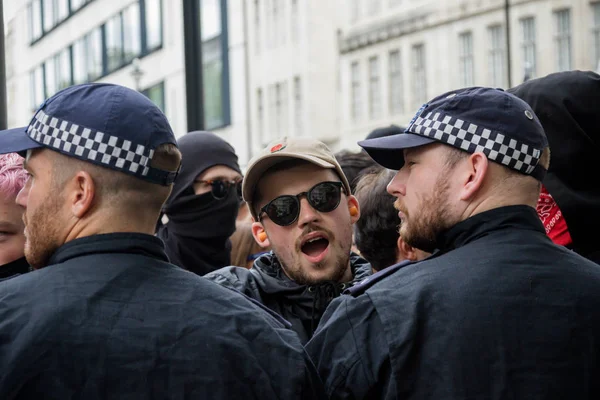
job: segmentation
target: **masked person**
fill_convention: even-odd
[[[538,202],[538,213],[544,224],[547,234],[555,243],[566,246],[587,258],[600,264],[600,243],[588,227],[600,225],[600,174],[584,172],[595,170],[600,149],[600,113],[598,109],[600,98],[600,75],[590,71],[567,71],[528,81],[514,88],[509,91],[529,104],[538,116],[546,133],[552,152],[552,162],[543,183],[542,193]]]
[[[178,146],[182,154],[182,166],[172,192],[164,207],[157,234],[165,243],[167,255],[172,263],[197,274],[202,275],[222,267],[230,265],[231,243],[229,239],[235,230],[235,223],[241,198],[241,181],[242,177],[235,152],[231,145],[213,133],[195,130],[178,139]]]
[[[310,138],[283,138],[274,141],[250,161],[243,185],[243,194],[253,218],[252,233],[257,243],[263,248],[271,247],[272,252],[257,258],[252,268],[228,267],[210,273],[205,277],[225,286],[236,289],[266,306],[289,321],[302,342],[306,342],[312,335],[329,303],[346,289],[361,281],[371,274],[371,265],[355,254],[351,253],[352,237],[352,226],[360,217],[359,204],[351,192],[350,185],[339,164],[330,150],[323,142]]]
[[[600,270],[599,265],[550,241],[535,209],[550,158],[548,142],[538,118],[524,101],[498,88],[465,88],[440,95],[421,107],[403,134],[358,142],[377,162],[397,172],[387,187],[401,218],[400,236],[411,246],[433,253],[429,258],[407,265],[399,264],[385,269],[332,302],[307,348],[323,378],[328,395],[333,399],[581,399],[600,399]]]
[[[168,262],[162,241],[153,234],[161,208],[170,194],[181,160],[174,135],[164,114],[150,100],[135,90],[112,84],[81,84],[62,90],[42,104],[27,127],[0,133],[0,150],[6,152],[26,152],[25,165],[29,178],[15,201],[24,208],[26,259],[36,271],[0,282],[0,399],[49,399],[237,399],[242,398],[281,399],[321,399],[322,386],[296,335],[280,317],[233,290],[226,289]]]
[[[27,178],[27,173],[23,168],[23,158],[14,153],[0,155],[0,275],[0,280],[29,272],[30,268],[24,256],[24,246],[25,242],[23,217],[23,208],[15,202],[17,194],[22,188]]]

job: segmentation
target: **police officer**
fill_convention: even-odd
[[[53,96],[38,109],[28,127],[0,133],[1,152],[26,152],[25,167],[30,177],[15,201],[25,208],[26,258],[36,271],[0,283],[0,399],[157,399],[266,397],[274,399],[319,397],[318,384],[297,338],[282,321],[234,291],[223,288],[167,262],[163,243],[153,235],[160,209],[169,194],[182,158],[165,115],[148,99],[136,91],[111,84],[87,84],[69,87]]]
[[[579,255],[553,243],[546,235],[535,209],[543,177],[549,165],[549,145],[539,120],[526,103],[501,89],[467,88],[440,95],[422,107],[403,134],[358,143],[381,165],[398,171],[388,187],[402,220],[400,234],[413,247],[436,253],[424,261],[385,269],[331,304],[307,348],[321,374],[330,398],[443,399],[597,399],[600,395],[600,312],[600,267]]]

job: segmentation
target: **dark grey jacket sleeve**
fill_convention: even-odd
[[[391,370],[387,343],[381,321],[368,295],[364,294],[356,298],[348,295],[343,295],[332,302],[326,311],[315,334],[306,347],[325,385],[327,394],[332,399],[368,399],[387,398],[386,394],[395,392],[393,383],[390,379]]]
[[[205,275],[203,277],[222,286],[238,291],[255,300],[262,301],[260,291],[255,281],[251,272],[245,268],[232,266],[230,267],[225,267]]]

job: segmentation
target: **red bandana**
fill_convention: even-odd
[[[543,224],[547,234],[554,243],[564,246],[572,245],[572,240],[568,230],[567,224],[561,211],[554,199],[548,192],[543,185],[538,201],[537,208],[537,213]]]

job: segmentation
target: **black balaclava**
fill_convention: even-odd
[[[233,147],[212,132],[196,131],[186,134],[178,140],[178,147],[182,154],[182,166],[170,196],[163,208],[163,212],[168,218],[168,222],[164,225],[159,222],[158,235],[165,243],[167,255],[172,263],[200,275],[207,273],[230,264],[231,245],[229,238],[235,230],[235,223],[239,206],[239,200],[235,188],[231,187],[227,197],[216,200],[210,192],[199,195],[194,194],[193,184],[197,176],[213,166],[223,165],[241,173]]]

